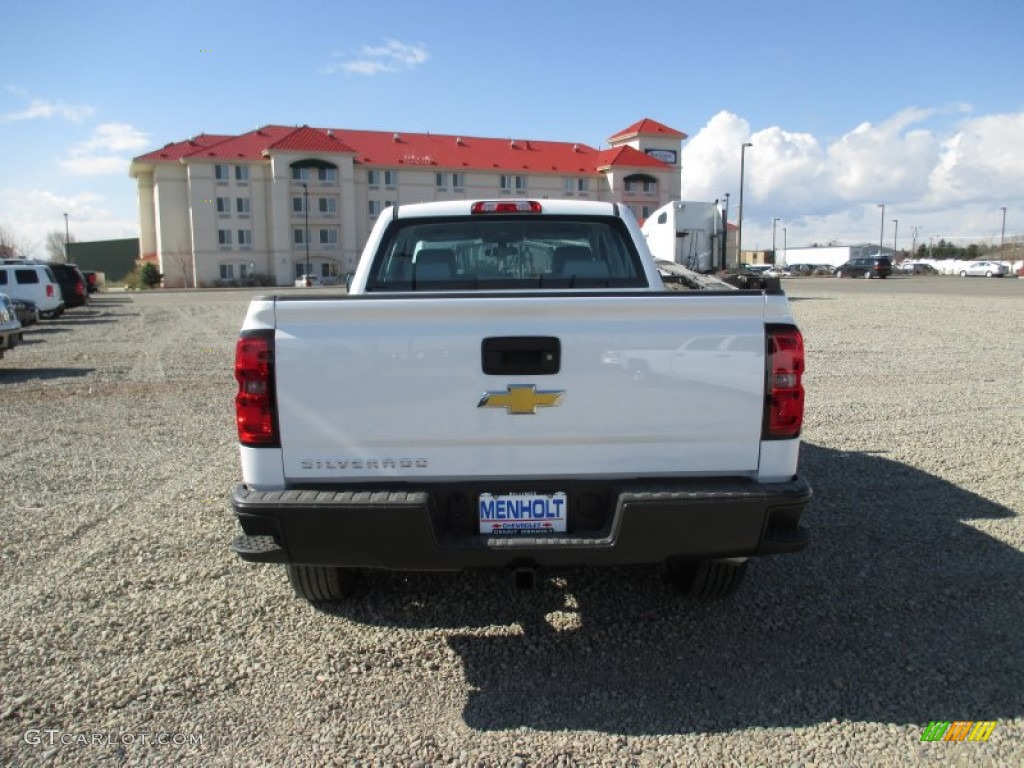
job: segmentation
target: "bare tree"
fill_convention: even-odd
[[[11,229],[4,225],[0,225],[0,258],[12,258],[24,254],[24,248]]]
[[[66,253],[65,233],[58,230],[52,230],[46,236],[46,250],[50,260],[56,262],[67,262]],[[78,242],[74,234],[70,234],[68,242]]]
[[[169,266],[173,266],[182,274],[182,287],[188,288],[195,287],[194,279],[192,273],[192,252],[182,246],[179,241],[174,249],[163,253],[163,259],[167,267],[167,271],[170,272]],[[165,285],[168,283],[165,277]]]

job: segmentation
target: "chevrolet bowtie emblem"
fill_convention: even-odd
[[[559,405],[565,394],[565,390],[557,390],[537,391],[535,385],[509,385],[505,392],[486,392],[479,401],[478,408],[505,408],[509,414],[535,414],[537,407],[550,407]]]

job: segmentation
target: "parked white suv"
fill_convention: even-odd
[[[12,298],[23,299],[35,304],[41,317],[54,317],[64,312],[64,303],[60,287],[50,267],[40,264],[18,263],[0,263],[0,292],[5,293]]]

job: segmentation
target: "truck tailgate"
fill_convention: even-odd
[[[672,477],[753,473],[757,471],[765,385],[764,297],[758,294],[649,294],[441,296],[275,300],[276,388],[285,478],[291,483],[325,483],[506,478]],[[484,373],[484,339],[556,339],[557,373]],[[513,340],[508,361],[513,368],[519,361]]]

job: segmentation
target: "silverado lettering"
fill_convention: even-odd
[[[778,279],[740,289],[676,264],[674,290],[666,287],[637,222],[625,206],[610,202],[502,199],[415,204],[390,208],[377,217],[346,295],[267,295],[252,299],[236,348],[236,412],[243,477],[230,498],[243,534],[232,542],[233,551],[247,561],[286,564],[295,592],[310,601],[334,601],[350,595],[353,577],[360,569],[435,570],[515,567],[518,578],[544,567],[664,564],[677,589],[695,598],[725,596],[736,590],[752,557],[801,551],[811,539],[800,520],[812,493],[797,469],[804,410],[804,346]]]
[[[347,459],[325,460],[303,459],[298,463],[303,470],[343,470],[347,469],[358,470],[365,469],[370,470],[422,468],[428,467],[429,463],[427,459],[421,458],[403,458],[397,459],[387,458],[373,459]]]

